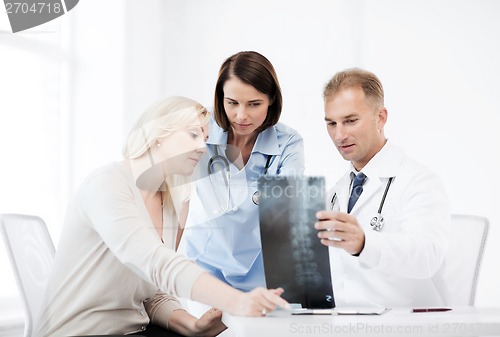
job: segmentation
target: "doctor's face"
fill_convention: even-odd
[[[268,108],[271,103],[269,97],[256,89],[251,85],[242,82],[239,78],[233,76],[225,82],[223,87],[224,97],[224,109],[232,129],[235,135],[245,136],[253,134],[264,122],[267,116]]]
[[[362,169],[371,159],[382,148],[386,141],[383,130],[387,117],[387,111],[384,107],[380,107],[373,101],[366,98],[362,88],[346,88],[326,98],[324,103],[325,111],[325,119],[329,135],[340,153],[345,160],[349,160],[358,171]]]

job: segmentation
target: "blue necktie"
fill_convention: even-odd
[[[349,214],[363,191],[363,185],[367,177],[364,173],[360,172],[359,174],[355,176],[351,193],[348,204],[348,212]]]

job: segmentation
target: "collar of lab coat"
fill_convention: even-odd
[[[267,155],[275,155],[279,154],[278,135],[275,127],[271,126],[258,134],[257,139],[253,148],[252,152],[258,152]],[[211,122],[208,141],[207,139],[207,144],[217,145],[225,147],[227,144],[228,133],[221,128],[217,125],[214,119],[212,119]]]
[[[401,163],[403,159],[403,154],[401,150],[394,144],[388,139],[386,143],[382,148],[365,166],[362,171],[369,179],[384,178],[395,177]],[[356,172],[353,166],[351,162],[351,172]]]
[[[397,176],[397,173],[403,159],[403,153],[398,147],[388,140],[381,150],[372,158],[362,170],[362,171],[368,178],[363,187],[363,192],[350,213],[355,213],[370,197],[380,189],[385,187],[388,178]],[[337,192],[340,210],[344,211],[346,210],[349,197],[351,180],[350,173],[355,171],[354,167],[351,162],[350,169],[341,179],[336,186],[336,194]]]

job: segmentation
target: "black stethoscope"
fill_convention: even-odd
[[[383,228],[385,223],[384,219],[382,215],[382,211],[388,191],[392,182],[394,178],[395,177],[390,177],[388,181],[382,198],[376,215],[370,220],[370,225],[374,231],[379,231]],[[337,198],[337,194],[335,193],[332,198],[330,204],[331,202],[331,209],[333,209],[335,202]],[[351,179],[351,183],[352,185],[352,181]]]
[[[229,209],[230,205],[231,193],[231,181],[230,166],[229,162],[227,158],[219,154],[217,146],[214,146],[214,150],[215,154],[209,159],[208,164],[207,170],[212,188],[214,192],[217,202],[221,209],[222,213],[226,213]],[[217,166],[222,167],[223,173],[224,182],[227,187],[227,201],[224,206],[221,201],[216,190],[214,181],[213,174],[217,172]],[[259,205],[260,191],[255,191],[252,196],[252,201],[255,205]],[[270,155],[266,155],[267,159],[262,175],[268,174],[267,173],[270,163],[272,156]]]

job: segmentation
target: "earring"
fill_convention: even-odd
[[[157,143],[157,147],[160,147],[160,143],[158,141]]]

